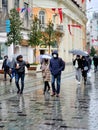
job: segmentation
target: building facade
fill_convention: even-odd
[[[89,28],[90,26],[90,48],[93,46],[98,52],[98,13],[96,12],[94,12],[91,20],[90,21]]]
[[[11,57],[13,54],[13,45],[9,46],[11,47],[7,47],[6,48],[5,43],[7,40],[6,33],[4,30],[2,23],[4,23],[4,20],[7,19],[9,11],[14,7],[17,8],[30,8],[30,10],[25,12],[21,12],[20,10],[20,16],[24,24],[23,27],[24,29],[22,30],[23,38],[24,38],[23,41],[22,45],[26,45],[24,46],[16,46],[16,54],[22,53],[24,56],[25,60],[31,61],[29,62],[32,63],[35,61],[34,50],[34,48],[29,47],[27,44],[28,36],[27,36],[30,25],[31,20],[35,14],[36,15],[37,15],[41,21],[42,25],[45,25],[51,19],[54,24],[54,27],[57,28],[64,33],[64,35],[60,40],[59,49],[58,47],[59,53],[59,55],[67,62],[71,62],[72,60],[72,54],[69,53],[70,50],[75,49],[80,49],[85,50],[86,42],[86,25],[87,19],[85,13],[86,6],[86,2],[82,3],[81,0],[56,0],[11,0],[0,0],[0,12],[2,20],[0,24],[2,28],[2,32],[0,29],[0,50],[1,58],[6,54],[7,54]],[[48,53],[48,49],[47,47],[39,46],[37,49],[37,56],[44,53]],[[58,48],[52,48],[51,46],[51,50],[56,49]],[[55,10],[55,11],[53,10],[54,8]],[[4,14],[6,15],[1,15]],[[58,11],[59,9],[59,13]],[[62,22],[61,20],[62,18]]]
[[[70,50],[75,49],[80,49],[85,50],[86,44],[86,27],[87,19],[85,13],[86,6],[86,2],[82,3],[81,1],[77,0],[77,3],[76,0],[61,0],[63,1],[57,0],[59,1],[53,0],[54,1],[47,0],[43,0],[43,2],[38,0],[34,1],[33,2],[33,10],[34,14],[36,14],[39,18],[43,18],[43,24],[45,24],[47,23],[49,19],[51,19],[55,26],[55,27],[60,26],[64,34],[65,35],[61,38],[59,48],[59,55],[67,62],[71,62],[72,60],[72,54],[69,53]],[[60,21],[60,17],[58,12],[56,12],[60,7],[62,10],[63,19],[61,23]],[[51,10],[53,9],[56,9],[55,13]],[[46,48],[44,48],[43,49],[47,51]],[[42,16],[41,15],[40,17],[41,13],[43,13]],[[40,50],[39,52],[38,55],[40,54]],[[69,26],[70,24],[70,28],[69,30]],[[42,48],[38,48],[41,50]],[[50,49],[53,50],[53,48]]]

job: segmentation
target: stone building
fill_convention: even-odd
[[[36,0],[0,0],[0,44],[0,54],[1,58],[6,54],[8,54],[10,58],[13,54],[13,45],[12,45],[9,47],[5,46],[5,43],[7,40],[5,29],[5,24],[4,20],[8,18],[8,14],[10,10],[11,9],[15,7],[16,8],[29,8],[33,11],[27,11],[23,13],[20,10],[20,16],[22,20],[24,23],[22,32],[23,36],[22,46],[16,46],[16,54],[23,54],[26,61],[27,60],[31,62],[29,63],[31,63],[35,62],[34,49],[34,48],[29,47],[27,43],[28,37],[27,35],[29,31],[30,25],[31,20],[35,13],[36,14],[37,14],[40,19],[46,24],[47,24],[48,20],[51,19],[55,26],[55,28],[59,28],[64,34],[64,36],[60,39],[59,52],[60,56],[67,62],[71,62],[72,60],[72,54],[69,53],[70,50],[75,49],[80,49],[85,50],[86,42],[86,24],[87,20],[85,12],[86,6],[86,2],[85,0],[83,4],[80,0]],[[47,53],[47,49],[41,46],[38,49],[38,53],[36,54],[40,55],[44,50],[44,53]],[[56,10],[61,9],[62,14],[61,15],[58,11],[53,13],[52,8],[55,8]],[[56,49],[58,48],[52,48],[51,46],[51,50]],[[60,17],[62,17],[62,23],[60,18]]]

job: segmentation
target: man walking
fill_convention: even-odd
[[[25,65],[28,69],[30,65],[28,64],[30,63],[28,63],[23,60],[23,56],[21,55],[17,56],[17,57],[16,61],[17,60],[15,64],[15,81],[17,89],[18,89],[17,94],[22,94],[23,93],[24,85],[25,69]],[[21,87],[20,89],[19,83],[19,79],[21,79]]]
[[[3,63],[2,68],[4,71],[4,81],[8,80],[7,79],[7,74],[8,74],[10,78],[10,82],[12,82],[11,73],[11,65],[9,64],[11,64],[9,60],[7,54],[6,56],[5,54]]]
[[[57,97],[59,97],[60,90],[61,76],[61,71],[63,71],[65,67],[65,63],[62,59],[58,57],[58,53],[59,52],[55,51],[52,53],[52,57],[53,57],[50,61],[50,66],[49,66],[52,76],[52,95],[50,96],[54,96],[56,94]],[[55,81],[55,79],[57,83],[56,84],[57,84],[57,88],[55,88]]]

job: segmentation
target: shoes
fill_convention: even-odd
[[[21,92],[20,90],[20,94],[23,94],[22,90]]]
[[[18,90],[17,93],[18,95],[20,92],[20,90]]]
[[[10,82],[12,82],[12,78],[11,77]]]
[[[52,97],[55,96],[55,93],[52,93],[51,97],[52,95]]]
[[[50,87],[49,86],[48,91],[50,91]]]
[[[59,97],[59,94],[57,94],[56,97]]]

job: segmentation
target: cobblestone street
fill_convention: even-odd
[[[82,81],[81,85],[77,85],[73,71],[69,72],[71,73],[65,72],[64,71],[62,77],[61,92],[60,97],[51,97],[49,93],[46,93],[44,97],[43,92],[43,84],[42,80],[41,73],[36,73],[38,74],[32,73],[26,75],[25,87],[24,94],[22,95],[17,95],[15,85],[13,80],[12,84],[10,84],[8,80],[5,84],[5,82],[1,80],[3,80],[2,76],[0,77],[0,130],[66,130],[98,130],[98,71],[95,75],[93,71],[92,73],[92,77],[86,86],[85,87]]]

